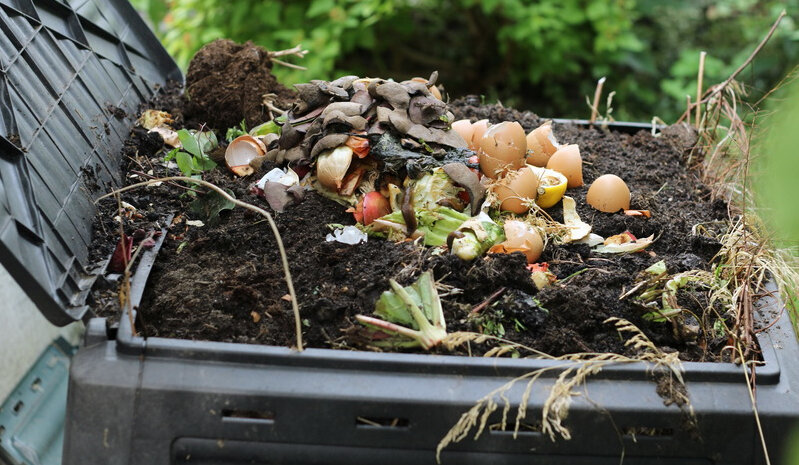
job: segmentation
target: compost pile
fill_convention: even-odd
[[[505,339],[555,356],[580,352],[630,352],[608,318],[621,317],[635,324],[664,351],[679,351],[683,360],[717,361],[727,340],[728,308],[711,300],[707,280],[721,245],[712,235],[727,218],[727,203],[711,200],[710,191],[683,162],[696,137],[688,126],[666,127],[656,136],[646,130],[632,134],[546,122],[535,115],[467,98],[444,103],[436,86],[436,76],[400,82],[352,77],[296,85],[298,99],[263,105],[262,94],[292,96],[271,75],[267,55],[244,48],[234,52],[251,54],[247,72],[264,74],[257,80],[242,74],[239,82],[269,83],[256,93],[240,94],[240,88],[214,87],[215,96],[187,101],[177,92],[166,92],[145,108],[127,144],[127,183],[183,174],[198,176],[231,192],[236,198],[272,211],[285,246],[297,296],[306,347],[379,350],[415,350],[478,355],[502,343],[497,339],[451,348],[437,344],[447,333],[466,331]],[[148,336],[289,346],[294,343],[294,319],[277,244],[262,215],[227,204],[198,186],[164,183],[123,193],[123,212],[114,199],[103,200],[97,222],[96,257],[150,245],[162,226],[168,231],[138,311],[137,330]],[[203,82],[220,72],[219,58],[204,50],[190,67],[191,82]],[[110,316],[118,310],[112,285],[94,291],[95,311]],[[222,122],[214,102],[247,102]],[[609,184],[609,194],[592,187]],[[127,237],[120,242],[120,221]],[[419,321],[414,305],[427,323]]]

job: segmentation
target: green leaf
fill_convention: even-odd
[[[206,156],[207,157],[201,158],[194,158],[196,159],[199,170],[203,171],[207,171],[216,168],[217,164],[216,162]]]
[[[175,158],[176,154],[180,151],[179,148],[172,148],[167,154],[164,158],[164,161],[167,162]]]
[[[215,191],[210,191],[195,200],[189,204],[189,211],[201,219],[205,223],[210,226],[214,226],[219,223],[219,216],[221,211],[234,209],[235,204],[227,199],[223,196]],[[226,193],[235,198],[234,193],[228,189],[223,189]]]
[[[191,176],[194,172],[193,165],[193,157],[188,153],[180,151],[176,155],[176,160],[178,167],[183,174],[187,176]]]
[[[196,156],[202,156],[202,152],[198,143],[197,139],[187,129],[181,129],[177,132],[184,151]]]
[[[312,18],[318,16],[329,13],[335,6],[335,0],[314,0],[308,9],[306,15],[308,18]]]

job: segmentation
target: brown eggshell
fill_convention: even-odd
[[[557,150],[558,146],[553,143],[554,137],[550,123],[546,123],[532,131],[527,135],[527,163],[536,166],[545,167],[550,158]]]
[[[524,167],[516,171],[510,173],[503,178],[497,181],[494,187],[494,191],[500,204],[500,209],[504,211],[508,211],[519,214],[527,212],[530,208],[523,203],[530,203],[535,200],[539,182],[538,178],[532,170],[528,167]]]
[[[469,144],[472,138],[474,131],[472,123],[466,119],[462,119],[464,120],[459,120],[452,123],[451,128],[455,131]]]
[[[544,243],[538,230],[528,224],[521,221],[512,220],[504,222],[504,231],[507,239],[502,243],[507,250],[516,251],[522,251],[526,256],[529,263],[535,263],[540,257],[544,247]]]
[[[473,131],[471,140],[467,140],[470,149],[476,152],[479,150],[480,141],[490,125],[487,119],[483,119],[485,120],[480,120],[472,124]]]
[[[482,173],[486,176],[495,179],[508,170],[514,170],[524,166],[527,148],[526,137],[523,129],[519,123],[506,121],[489,127],[481,139],[478,154]]]
[[[613,213],[623,209],[627,211],[630,207],[631,194],[627,185],[622,179],[615,175],[609,174],[605,174],[596,179],[590,186],[586,196],[586,202],[594,208],[603,212]]]
[[[582,164],[582,160],[579,148],[576,144],[561,145],[556,152],[552,155],[547,163],[546,168],[560,172],[568,179],[568,188],[575,188],[583,185]]]

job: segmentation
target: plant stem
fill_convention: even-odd
[[[606,77],[603,77],[598,80],[594,95],[592,107],[592,111],[590,119],[590,124],[592,127],[595,121],[598,115],[598,108],[599,102],[602,92],[603,87]]]
[[[172,176],[142,182],[130,185],[116,190],[100,197],[94,202],[96,203],[105,198],[158,182],[179,181],[198,184],[208,188],[216,192],[231,203],[259,214],[265,217],[268,221],[273,234],[276,240],[281,257],[282,264],[289,293],[291,297],[291,303],[295,321],[296,343],[298,352],[303,350],[301,317],[290,271],[286,253],[280,233],[270,213],[263,209],[243,201],[237,199],[231,196],[221,188],[207,181],[181,176]]]
[[[704,51],[700,51],[699,66],[697,81],[697,86],[696,101],[699,102],[702,97],[703,87],[703,78],[704,72],[705,60],[707,53]],[[699,128],[701,119],[701,104],[699,103],[696,106],[696,110],[695,123],[697,128]]]

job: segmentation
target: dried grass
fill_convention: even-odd
[[[562,423],[567,418],[572,398],[583,393],[577,391],[590,376],[596,375],[607,365],[648,362],[652,371],[667,373],[678,385],[684,387],[681,364],[677,353],[665,353],[652,343],[642,331],[627,320],[611,317],[605,323],[614,325],[619,333],[630,335],[625,344],[638,354],[634,357],[611,353],[582,353],[553,357],[523,346],[508,344],[490,353],[498,356],[515,346],[535,351],[537,358],[563,362],[529,372],[511,380],[486,395],[467,411],[440,441],[436,450],[437,460],[440,464],[440,455],[444,448],[468,437],[473,430],[475,441],[491,424],[492,414],[501,408],[500,429],[504,430],[513,407],[507,393],[518,383],[527,382],[516,412],[514,427],[514,439],[524,424],[528,412],[527,408],[536,382],[543,376],[554,373],[558,374],[543,405],[541,413],[541,431],[554,441],[559,437],[567,440],[571,438],[570,430]],[[461,344],[468,341],[481,342],[488,340],[489,336],[467,333],[453,333],[448,340],[448,344]],[[686,396],[680,400],[689,412],[694,415]]]

